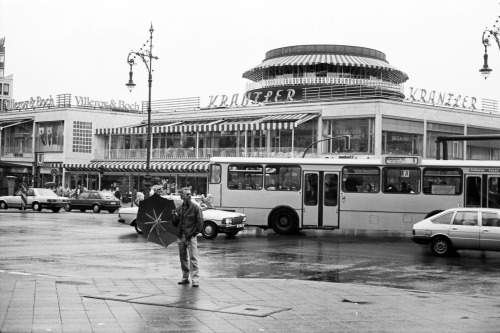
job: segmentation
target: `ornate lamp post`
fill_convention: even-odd
[[[499,20],[497,19],[495,24],[491,30],[490,31],[487,27],[486,29],[483,33],[482,38],[482,42],[485,48],[484,61],[483,68],[478,71],[480,71],[482,76],[486,79],[488,78],[492,70],[488,66],[488,59],[487,48],[492,45],[490,45],[490,40],[492,36],[496,42],[500,50],[500,27],[497,26]]]
[[[129,81],[126,86],[131,92],[136,86],[133,80],[133,75],[132,66],[137,64],[135,60],[137,56],[142,59],[143,63],[145,64],[148,71],[148,86],[149,90],[148,97],[148,107],[147,111],[148,115],[147,128],[147,138],[146,142],[147,148],[146,169],[145,184],[144,182],[145,191],[144,195],[147,199],[150,195],[151,184],[150,167],[151,143],[151,99],[152,77],[152,61],[153,59],[157,60],[159,57],[153,56],[152,51],[153,45],[152,43],[154,30],[151,22],[150,34],[150,38],[138,52],[131,51],[128,56],[127,62],[130,66]],[[146,47],[149,42],[149,49]]]

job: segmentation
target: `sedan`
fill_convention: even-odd
[[[246,215],[239,213],[225,211],[216,209],[204,198],[196,196],[192,196],[191,200],[202,208],[203,213],[204,223],[202,230],[202,236],[207,239],[212,239],[216,237],[220,231],[228,236],[234,236],[244,229],[246,222]],[[136,222],[138,207],[128,207],[119,209],[119,217],[118,222],[133,226],[134,226],[137,233],[142,234],[142,231]],[[174,203],[177,207],[182,204],[182,200],[179,195],[168,195],[163,197],[174,201]]]
[[[113,213],[121,207],[120,200],[116,198],[113,194],[109,192],[95,191],[87,191],[80,193],[77,198],[70,198],[68,203],[63,208],[68,212],[73,209],[77,209],[83,212],[91,209],[94,213],[98,213],[102,210],[106,210],[110,213]]]
[[[478,208],[452,208],[444,211],[415,224],[414,223],[412,240],[416,243],[422,245],[430,245],[431,249],[434,254],[442,256],[461,249],[484,250],[500,251],[500,209]]]
[[[60,197],[56,195],[53,191],[49,189],[39,188],[29,188],[27,192],[27,206],[32,208],[35,211],[41,211],[43,207],[50,209],[54,212],[59,212],[64,205],[68,203],[68,199],[64,197]],[[22,193],[20,189],[12,195],[0,197],[0,209],[17,208],[22,210]]]

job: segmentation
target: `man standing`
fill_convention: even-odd
[[[201,232],[203,225],[203,217],[201,208],[195,203],[191,201],[191,192],[190,188],[183,188],[181,191],[181,199],[183,200],[183,204],[176,208],[176,212],[173,218],[173,225],[178,228],[177,240],[182,273],[182,280],[177,284],[190,284],[189,277],[191,277],[193,287],[199,287],[199,271],[197,253],[197,240],[196,235]]]

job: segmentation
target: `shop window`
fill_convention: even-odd
[[[36,141],[36,145],[37,151],[44,152],[50,152],[63,151],[64,137],[63,125],[63,121],[59,121],[55,122],[46,122],[37,124]]]
[[[366,153],[373,153],[374,149],[374,118],[360,118],[358,119],[338,119],[324,121],[328,132],[322,133],[333,138],[333,139],[327,141],[327,153],[353,153],[357,154]],[[343,137],[349,134],[350,140],[349,144]]]
[[[463,185],[462,180],[463,179],[462,170],[458,169],[436,168],[425,168],[423,174],[423,190],[424,194],[437,195],[458,195],[462,193],[462,189]]]
[[[87,122],[75,121],[73,125],[73,147],[72,152],[88,153],[92,153],[92,122]]]
[[[342,182],[342,188],[344,192],[368,192],[374,193],[379,192],[380,188],[380,171],[378,168],[370,167],[344,167],[342,173],[343,177]]]
[[[413,134],[409,133],[388,131],[383,131],[382,136],[382,154],[403,155],[415,155],[422,156],[423,148],[423,135]]]
[[[263,169],[261,165],[229,165],[228,170],[228,179],[227,186],[229,189],[240,190],[262,190]]]
[[[301,170],[299,166],[289,166],[271,165],[267,165],[265,172],[265,189],[275,191],[299,191],[301,188]]]
[[[420,184],[421,172],[419,168],[389,168],[387,167],[383,169],[382,188],[384,193],[416,194],[420,193]]]
[[[464,135],[464,127],[462,126],[443,124],[431,123],[427,123],[427,138],[426,140],[427,154],[426,158],[436,158],[436,141],[439,136],[460,135]],[[464,145],[464,141],[458,141],[454,142],[448,142],[448,159],[463,159]]]

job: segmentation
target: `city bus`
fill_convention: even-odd
[[[457,207],[487,207],[500,208],[500,161],[424,160],[420,157],[410,156],[383,156],[379,159],[277,158],[212,158],[209,167],[209,199],[219,209],[246,213],[248,225],[265,229],[271,228],[278,234],[292,234],[301,229],[354,229],[400,231],[411,231],[414,223],[448,208]]]

